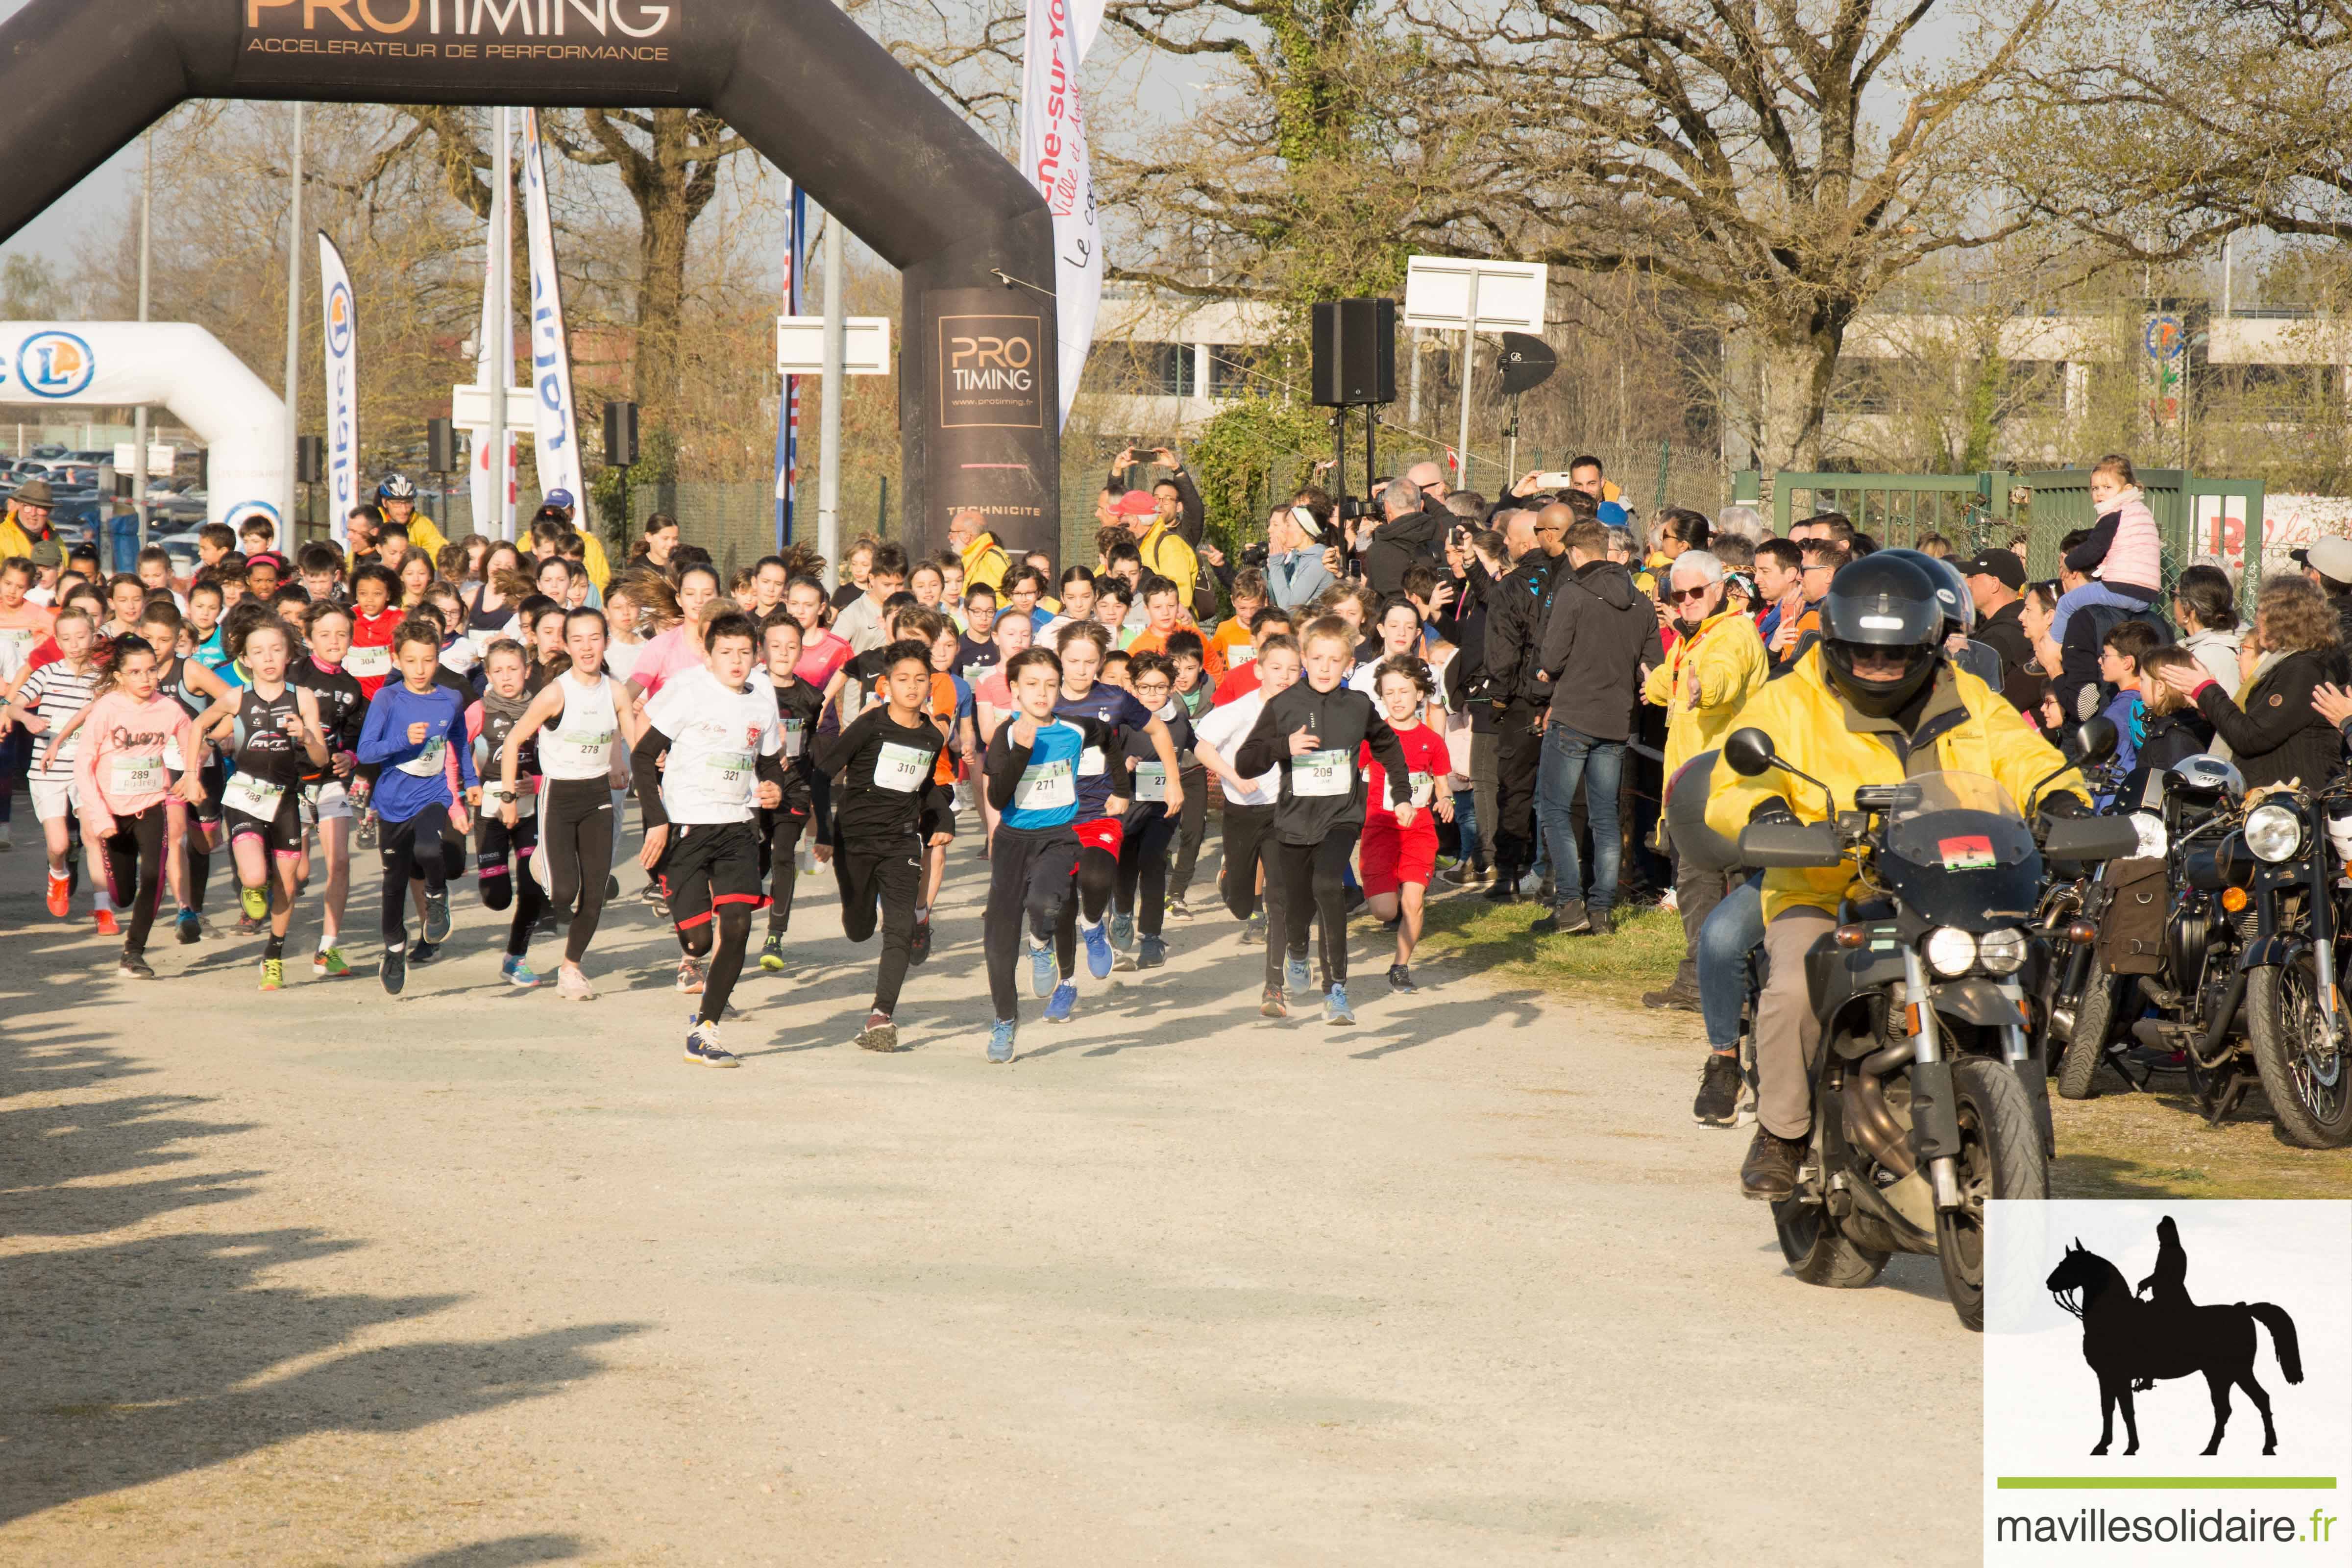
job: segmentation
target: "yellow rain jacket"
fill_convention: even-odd
[[[1664,776],[1670,779],[1691,756],[1717,747],[1742,708],[1766,683],[1769,660],[1751,618],[1727,607],[1703,623],[1696,632],[1677,639],[1664,666],[1651,670],[1644,685],[1644,700],[1668,710],[1668,730],[1664,753]],[[1692,675],[1697,677],[1698,699],[1692,701]]]
[[[2030,820],[2036,803],[2032,787],[2064,760],[1999,693],[1974,676],[1945,664],[1908,749],[1908,763],[1897,750],[1900,728],[1892,721],[1872,720],[1854,710],[1828,686],[1818,644],[1788,674],[1767,684],[1738,716],[1738,726],[1763,729],[1790,763],[1832,787],[1839,810],[1851,810],[1856,787],[1899,783],[1904,777],[1942,771],[1979,774],[1998,782]],[[1811,784],[1776,768],[1752,779],[1718,765],[1706,811],[1707,826],[1735,841],[1759,806],[1772,796],[1784,800],[1801,822],[1823,821],[1823,795]],[[1764,875],[1764,915],[1768,921],[1792,906],[1812,906],[1832,914],[1855,880],[1856,868],[1849,860],[1836,868],[1769,868]],[[2046,785],[2042,795],[2070,791],[2089,802],[2080,773],[2068,767]]]
[[[983,531],[975,536],[961,552],[965,590],[984,584],[1000,592],[1011,568],[1009,556],[992,531]]]

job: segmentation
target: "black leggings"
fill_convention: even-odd
[[[1087,925],[1098,924],[1108,915],[1118,887],[1119,859],[1097,845],[1085,844],[1079,849],[1075,871],[1077,898],[1063,902],[1056,923],[1055,936],[1060,975],[1066,980],[1075,977],[1078,922],[1082,916]]]
[[[1325,989],[1347,980],[1347,908],[1345,875],[1357,836],[1338,830],[1317,844],[1300,846],[1276,841],[1269,843],[1269,890],[1281,887],[1281,925],[1276,928],[1270,910],[1268,959],[1271,967],[1278,943],[1274,939],[1276,928],[1285,934],[1288,957],[1302,958],[1307,955],[1310,923],[1320,921],[1317,934]]]
[[[1181,770],[1180,776],[1184,795],[1174,867],[1169,875],[1168,894],[1181,902],[1188,893],[1205,836],[1205,816],[1208,801],[1207,771],[1205,764],[1197,763]]]
[[[160,900],[168,806],[160,802],[131,816],[116,816],[114,832],[102,842],[103,860],[110,895],[118,910],[126,914],[124,953],[134,957],[143,952]]]
[[[406,945],[405,916],[411,895],[411,878],[422,878],[427,894],[445,894],[446,889],[443,848],[448,824],[447,806],[435,802],[400,824],[380,818],[379,852],[383,868],[382,897],[382,937],[387,952],[403,952]]]
[[[477,855],[479,889],[486,907],[498,911],[514,906],[507,946],[508,955],[519,958],[527,952],[531,933],[548,903],[531,862],[537,840],[537,817],[519,816],[514,828],[508,828],[494,811],[484,809],[478,827]]]
[[[1121,913],[1134,913],[1139,932],[1156,937],[1162,932],[1170,878],[1168,847],[1179,830],[1181,820],[1169,817],[1163,805],[1145,804],[1131,807],[1122,823],[1125,830],[1118,868],[1117,907]]]
[[[581,962],[601,918],[613,856],[616,822],[609,789],[604,777],[586,779],[552,779],[546,781],[541,800],[538,843],[551,876],[549,907],[560,912],[572,910],[563,961],[576,967]]]
[[[796,861],[797,844],[813,819],[807,812],[794,813],[782,808],[761,813],[768,822],[768,830],[761,846],[761,876],[770,890],[768,930],[772,937],[787,931],[798,875]]]
[[[1072,901],[1072,879],[1080,848],[1068,826],[1023,830],[1000,822],[992,845],[990,889],[983,915],[983,949],[995,1018],[1011,1021],[1019,1016],[1014,978],[1024,918],[1031,941],[1041,943],[1055,936],[1063,909]]]
[[[923,876],[923,839],[911,834],[894,840],[845,842],[835,847],[834,862],[840,891],[843,929],[849,942],[861,942],[874,935],[878,915],[883,939],[873,1011],[887,1016],[894,1014],[910,959],[916,923],[915,912]],[[789,852],[779,863],[781,877],[793,875]]]

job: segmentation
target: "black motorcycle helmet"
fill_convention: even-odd
[[[1905,706],[1933,677],[1938,664],[1947,607],[1937,594],[1935,579],[1916,563],[1895,552],[1876,552],[1840,568],[1821,605],[1823,668],[1832,686],[1858,710],[1874,718],[1888,718]],[[1868,680],[1855,674],[1853,661],[1859,649],[1900,651],[1905,657],[1903,674],[1890,680]]]
[[[1973,600],[1965,579],[1951,563],[1914,549],[1898,548],[1874,552],[1897,559],[1907,560],[1923,568],[1933,581],[1937,599],[1944,606],[1946,619],[1951,624],[1948,629],[1965,636],[1972,636],[1975,615]]]

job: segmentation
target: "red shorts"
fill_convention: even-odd
[[[1378,813],[1368,814],[1360,848],[1360,879],[1367,896],[1396,892],[1403,883],[1428,884],[1433,875],[1438,840],[1432,818],[1424,808],[1411,827],[1399,830],[1392,816]]]
[[[1105,816],[1095,820],[1073,824],[1073,830],[1082,847],[1094,847],[1103,850],[1115,858],[1120,857],[1123,842],[1122,822],[1117,817]]]

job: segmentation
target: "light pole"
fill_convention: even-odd
[[[138,321],[147,322],[150,312],[150,285],[152,133],[152,128],[144,134],[140,231],[138,302]],[[150,523],[148,491],[148,409],[143,403],[135,409],[132,478],[141,550],[148,544]]]
[[[289,537],[294,510],[292,475],[295,471],[295,442],[299,424],[299,369],[302,207],[303,103],[294,102],[290,165],[290,214],[289,234],[288,297],[284,379],[289,483],[279,533]],[[282,536],[272,542],[282,545],[289,540]]]
[[[824,247],[824,331],[820,422],[823,467],[820,472],[817,547],[838,584],[841,580],[839,554],[839,507],[842,465],[842,423],[845,355],[845,323],[844,299],[844,230],[838,215],[826,211]]]

